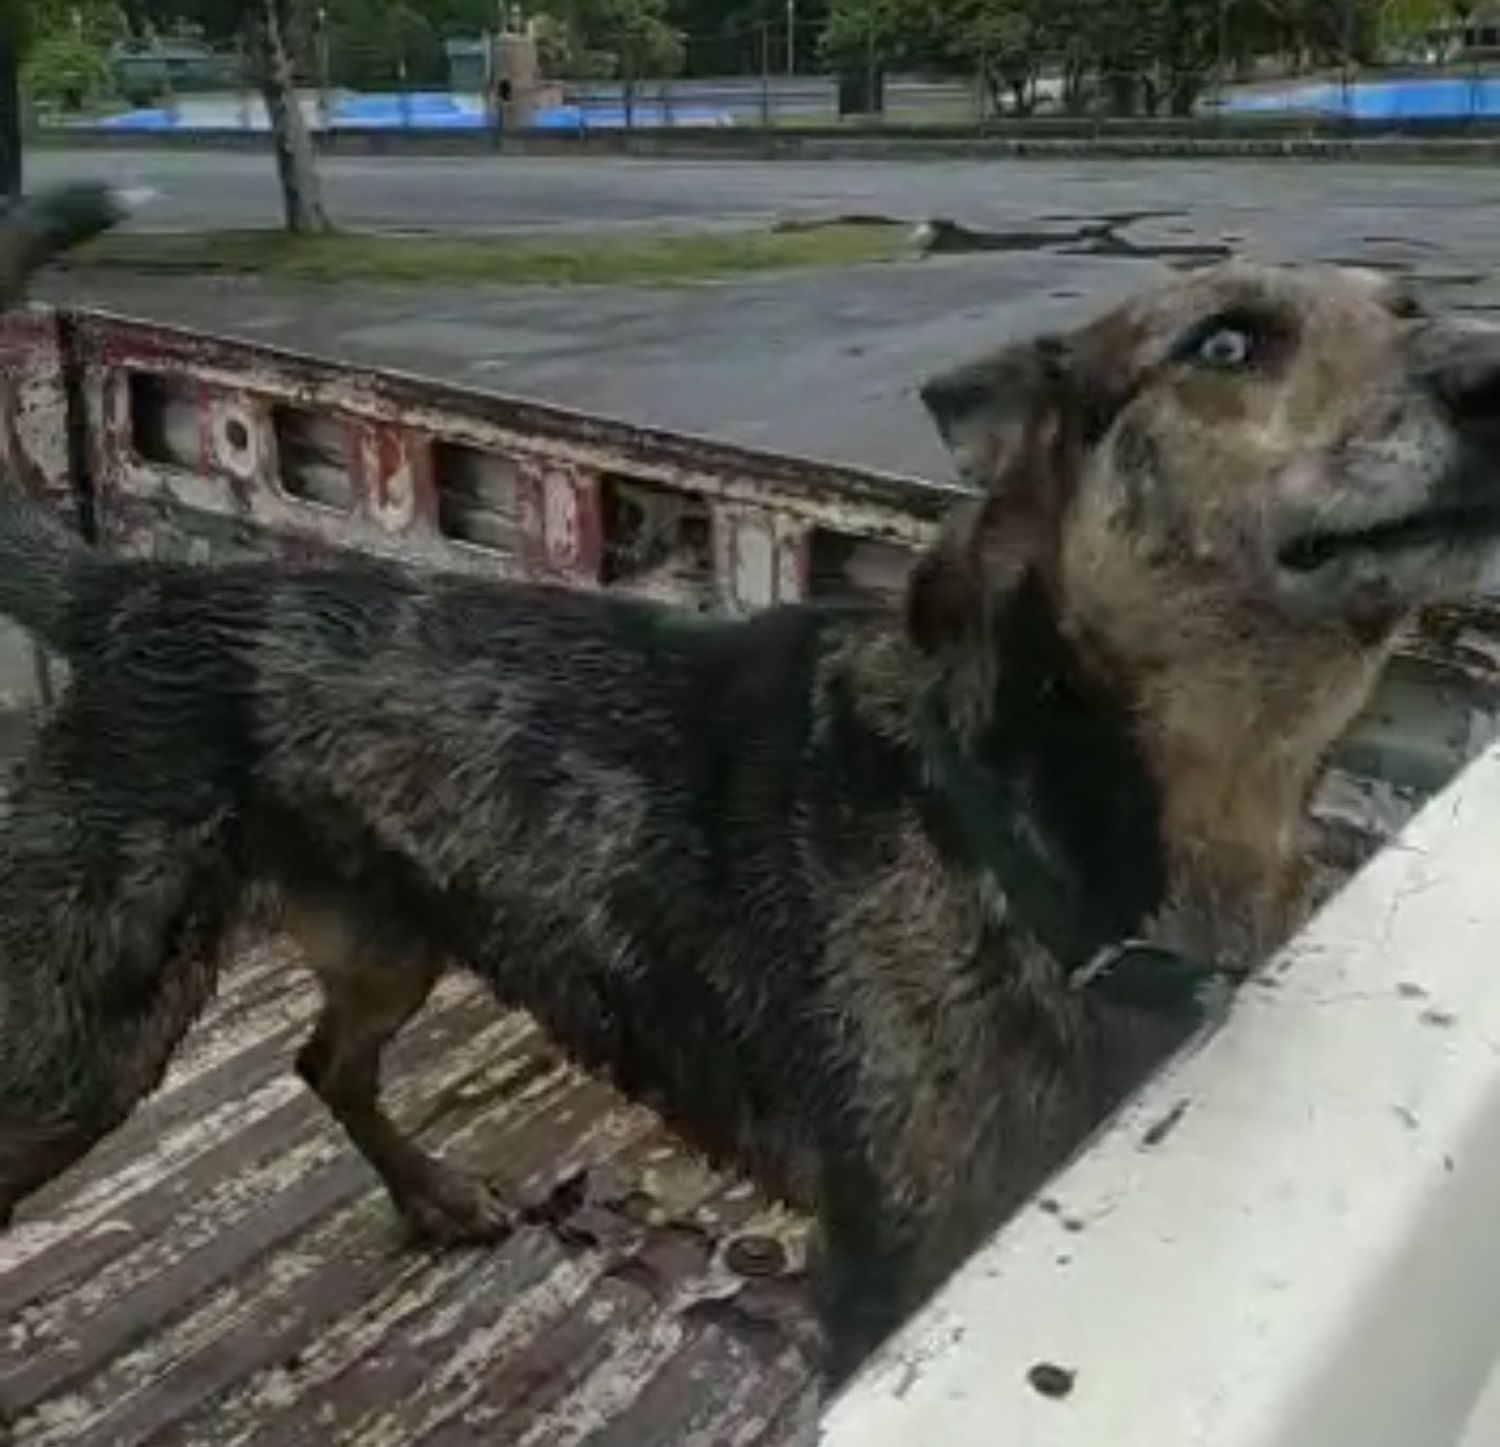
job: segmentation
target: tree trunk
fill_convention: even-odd
[[[1104,72],[1103,86],[1107,99],[1107,114],[1113,117],[1124,118],[1133,117],[1137,114],[1140,100],[1140,78],[1134,73],[1111,68]]]
[[[1061,104],[1065,114],[1077,116],[1083,113],[1086,103],[1087,68],[1077,61],[1069,60],[1063,67]]]
[[[287,229],[295,233],[310,234],[329,231],[330,225],[323,203],[311,139],[296,91],[287,41],[288,0],[258,0],[251,32],[260,88],[266,104],[283,197]]]
[[[1019,118],[1029,117],[1035,109],[1035,76],[1029,73],[1013,73],[1007,77],[1007,84],[1011,95],[1012,113]]]
[[[23,182],[21,108],[19,82],[21,37],[20,32],[21,21],[16,0],[0,0],[0,199],[14,201],[21,195]]]

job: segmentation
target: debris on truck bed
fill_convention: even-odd
[[[650,1115],[567,1065],[522,1014],[502,1013],[478,985],[453,976],[390,1052],[387,1075],[394,1114],[451,1157],[480,1169],[526,1208],[526,1222],[499,1248],[435,1251],[407,1240],[382,1187],[289,1068],[314,1011],[316,986],[279,944],[249,953],[228,972],[214,1008],[191,1035],[160,1092],[76,1169],[27,1204],[0,1246],[0,1408],[0,1439],[21,1447],[239,1447],[287,1447],[296,1443],[641,1447],[781,1447],[811,1418],[815,1331],[804,1285],[804,1224],[689,1155]]]
[[[388,1052],[388,1098],[398,1119],[529,1207],[524,1225],[501,1247],[440,1252],[411,1244],[373,1173],[290,1070],[315,1008],[315,984],[274,944],[240,958],[157,1094],[76,1168],[24,1206],[15,1230],[0,1238],[0,1443],[5,1447],[462,1447],[780,1447],[812,1436],[816,1336],[805,1279],[805,1225],[693,1158],[650,1113],[569,1067],[523,1015],[504,1014],[477,985],[451,978]],[[87,517],[107,550],[193,559],[368,553],[408,566],[636,593],[726,615],[804,599],[844,604],[899,597],[906,571],[962,488],[820,465],[110,317],[36,312],[0,318],[0,458],[39,496]],[[1312,863],[1324,891],[1355,869],[1500,727],[1500,606],[1434,613],[1407,639],[1373,708],[1340,749],[1313,809]],[[19,741],[16,712],[0,712],[0,754]]]

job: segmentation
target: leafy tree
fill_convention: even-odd
[[[994,109],[1000,109],[1007,96],[1014,114],[1027,115],[1035,108],[1037,83],[1043,63],[1057,40],[1051,0],[971,0],[958,6],[951,41],[959,56],[971,56]]]
[[[126,0],[126,13],[136,33],[169,33],[186,27],[213,40],[243,39],[267,110],[283,198],[286,226],[294,232],[309,233],[329,229],[311,141],[297,94],[294,55],[295,36],[305,32],[307,17],[301,0]]]
[[[825,55],[843,64],[866,58],[884,64],[940,63],[979,76],[997,105],[1003,100],[1018,114],[1032,109],[1042,68],[1061,73],[1064,106],[1077,111],[1093,104],[1115,114],[1190,114],[1216,76],[1232,73],[1260,55],[1283,54],[1297,64],[1370,63],[1388,46],[1409,44],[1432,31],[1465,0],[833,0],[823,38]]]
[[[947,48],[947,33],[951,25],[950,0],[935,0],[931,5],[919,0],[832,0],[823,36],[821,49],[828,60],[841,69],[878,68],[914,65],[940,57]]]
[[[112,88],[112,77],[103,49],[96,43],[81,35],[60,33],[41,37],[31,44],[22,67],[22,87],[30,97],[55,103],[66,109],[78,109],[85,103],[108,95]]]
[[[332,80],[355,89],[377,89],[397,83],[441,84],[446,74],[441,32],[429,13],[435,6],[386,0],[333,0],[327,7]]]
[[[540,13],[547,22],[549,60],[559,73],[575,76],[616,77],[631,81],[645,77],[673,75],[681,70],[684,57],[683,35],[668,19],[667,0],[547,0]]]

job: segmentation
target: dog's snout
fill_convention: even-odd
[[[1495,433],[1500,439],[1500,329],[1487,329],[1454,339],[1427,358],[1423,371],[1425,382],[1459,426]]]

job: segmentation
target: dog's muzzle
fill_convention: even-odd
[[[1453,439],[1451,461],[1440,484],[1411,510],[1376,519],[1362,518],[1354,526],[1336,521],[1290,538],[1279,550],[1278,562],[1295,573],[1313,572],[1355,554],[1395,554],[1423,548],[1490,546],[1500,535],[1500,328],[1441,323],[1428,326],[1418,343],[1414,364],[1417,386],[1434,403]]]

